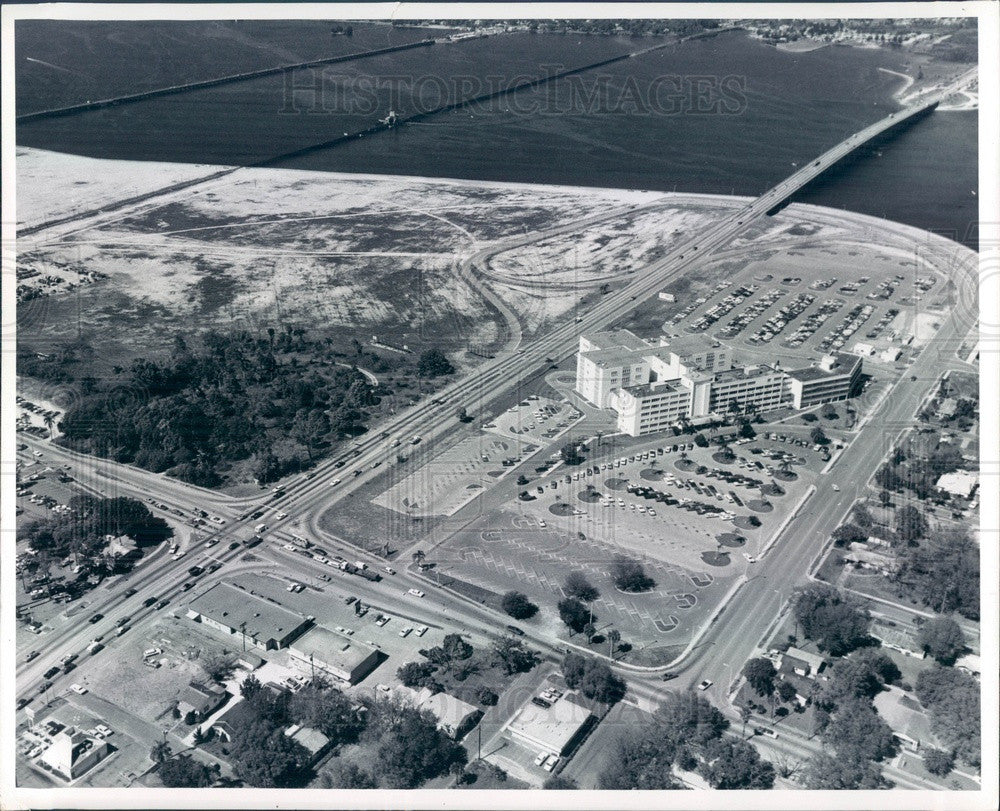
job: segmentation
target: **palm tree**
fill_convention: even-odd
[[[421,550],[418,549],[413,553],[412,557],[414,564],[419,565],[423,562],[426,557],[425,553]]]
[[[170,746],[165,739],[155,743],[151,749],[150,754],[150,759],[157,764],[161,764],[168,759],[169,759],[172,753]]]
[[[613,658],[615,645],[620,641],[621,637],[620,632],[614,629],[608,630],[607,636],[609,643],[609,658]]]
[[[783,458],[779,464],[778,468],[781,473],[786,474],[791,471],[791,462],[787,458]]]
[[[746,735],[745,734],[746,726],[747,722],[752,715],[751,711],[748,706],[744,705],[739,708],[740,717],[742,722],[742,736],[745,740]]]
[[[53,426],[55,421],[54,417],[50,414],[46,414],[44,417],[44,423],[48,431],[48,437],[51,441],[53,434]]]

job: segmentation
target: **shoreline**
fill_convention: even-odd
[[[310,176],[315,179],[351,183],[376,183],[399,187],[432,186],[470,189],[489,189],[526,194],[534,198],[543,197],[545,193],[574,197],[587,196],[606,199],[639,208],[660,201],[675,200],[679,202],[740,205],[757,198],[752,195],[740,195],[690,191],[668,191],[560,184],[542,184],[460,178],[321,171],[312,169],[235,167],[236,171],[222,182],[243,177],[245,172],[292,173],[298,177]],[[823,212],[847,219],[860,219],[873,225],[908,231],[925,239],[928,234],[940,236],[931,231],[899,221],[842,208],[794,201],[785,209]],[[98,164],[116,163],[133,164],[138,162],[100,159],[26,147],[18,147],[39,159],[51,154],[61,160],[71,159]],[[197,168],[208,175],[232,167],[204,164],[180,164],[172,162],[148,162],[147,166],[161,168],[166,172],[181,167]],[[962,243],[942,237],[947,243],[971,251]],[[65,181],[71,188],[78,178],[70,175]],[[107,198],[100,205],[105,206],[114,202],[115,198]],[[18,182],[25,181],[18,172]],[[150,201],[139,206],[150,205]]]

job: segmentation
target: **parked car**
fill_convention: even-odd
[[[419,597],[421,598],[425,596],[423,591],[414,588],[410,588],[407,593],[413,596]]]
[[[703,691],[708,689],[714,683],[710,680],[704,680],[698,684],[698,689]]]

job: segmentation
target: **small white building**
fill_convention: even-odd
[[[880,355],[881,360],[886,363],[892,363],[897,361],[902,355],[902,351],[899,347],[891,346],[883,350]]]
[[[658,295],[659,300],[666,302],[672,303],[676,301],[675,294],[664,291],[660,291]]]
[[[853,354],[859,355],[863,357],[869,357],[874,355],[876,351],[874,346],[870,344],[862,342],[856,342],[853,348]]]
[[[958,470],[941,476],[936,484],[937,488],[950,494],[964,498],[969,498],[977,488],[979,483],[978,473],[970,471]]]

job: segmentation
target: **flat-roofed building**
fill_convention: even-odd
[[[252,645],[262,651],[287,647],[289,643],[307,629],[312,622],[312,618],[303,616],[226,582],[219,582],[194,599],[189,605],[187,614],[188,618],[216,629],[225,634],[238,636],[241,644]]]
[[[573,701],[572,692],[556,700],[548,707],[540,706],[530,701],[524,704],[507,726],[507,730],[514,739],[539,751],[549,752],[561,755],[570,750],[582,736],[595,718],[587,708]]]
[[[67,781],[72,781],[80,777],[94,767],[110,753],[110,747],[107,742],[70,725],[54,735],[51,743],[39,758],[55,774]]]
[[[311,671],[313,667],[343,681],[353,684],[359,682],[373,670],[381,661],[378,651],[373,647],[351,639],[345,635],[322,626],[316,625],[300,636],[289,648],[290,658],[298,665]]]
[[[845,353],[824,356],[817,366],[788,372],[790,394],[793,408],[800,409],[829,402],[845,400],[852,396],[857,390],[862,371],[862,360],[859,356]]]

